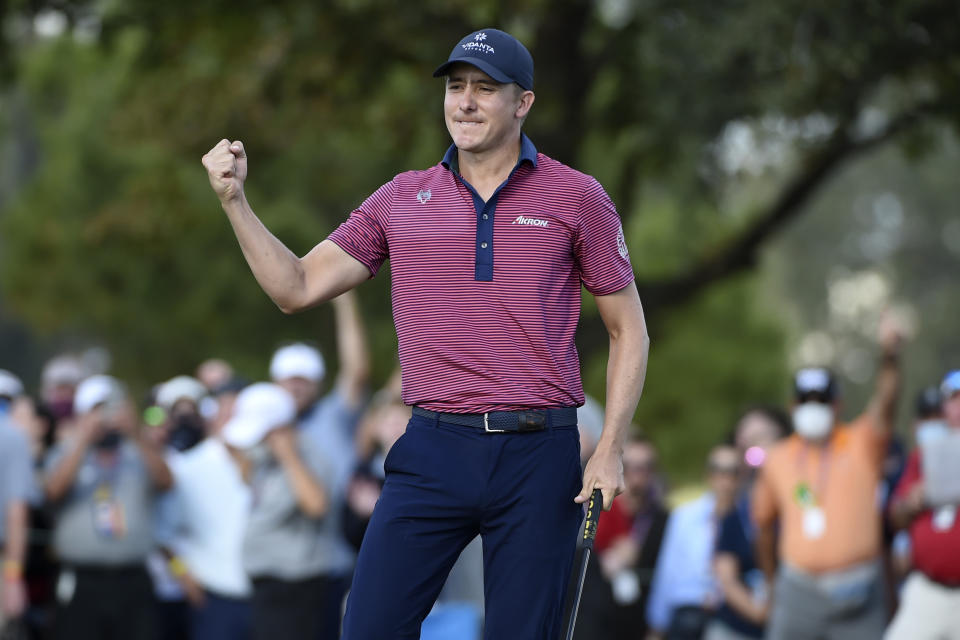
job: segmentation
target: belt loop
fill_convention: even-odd
[[[547,429],[552,430],[554,426],[553,423],[553,412],[549,409],[544,410],[545,416],[545,421]]]
[[[440,420],[440,412],[434,411],[433,414],[433,426],[436,430],[437,429],[439,428]]]

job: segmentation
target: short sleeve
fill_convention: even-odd
[[[393,200],[396,189],[395,180],[383,185],[358,208],[352,212],[348,219],[339,226],[328,238],[348,254],[365,265],[373,277],[377,272],[389,255],[386,231]]]
[[[574,254],[584,286],[594,295],[607,295],[620,290],[635,280],[620,218],[613,203],[601,185],[591,178],[581,198],[578,232],[574,245]]]

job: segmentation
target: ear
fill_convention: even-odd
[[[515,112],[515,117],[518,119],[522,119],[526,117],[533,105],[535,100],[535,94],[531,91],[525,89],[520,96],[519,103]]]

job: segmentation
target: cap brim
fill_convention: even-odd
[[[466,57],[449,60],[438,67],[433,73],[433,77],[439,77],[448,75],[449,68],[458,63],[462,63],[469,64],[476,67],[488,75],[497,82],[505,84],[516,82],[512,79],[504,74],[495,67],[486,61],[475,57]]]
[[[223,432],[224,441],[229,445],[238,449],[248,449],[258,444],[266,435],[270,431],[270,427],[266,425],[261,421],[235,416],[224,425]]]

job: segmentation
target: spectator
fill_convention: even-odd
[[[749,496],[758,470],[762,465],[770,448],[790,432],[789,419],[783,411],[774,408],[758,407],[746,411],[737,422],[734,440],[742,461],[743,478],[740,493],[734,507],[722,520],[717,539],[714,568],[723,599],[715,618],[709,625],[705,636],[706,640],[742,640],[762,637],[768,611],[769,600],[764,575],[756,565],[754,555],[754,529],[750,521],[750,509]]]
[[[24,577],[28,529],[28,504],[34,484],[29,443],[22,431],[13,425],[9,415],[12,404],[24,392],[20,380],[6,370],[0,370],[0,548],[2,552],[2,580],[0,584],[0,636],[10,620],[19,619],[25,612],[27,605],[27,592]]]
[[[73,414],[75,391],[80,382],[88,375],[86,368],[80,360],[73,356],[64,354],[56,357],[47,362],[42,371],[41,386],[41,403],[53,415],[55,423],[54,430],[54,436],[58,438],[62,436],[60,428],[71,421]]]
[[[882,635],[886,620],[881,563],[881,522],[877,501],[888,436],[892,428],[900,385],[899,356],[900,335],[897,326],[885,322],[881,332],[882,357],[874,395],[865,412],[850,425],[839,425],[837,383],[828,369],[804,368],[795,375],[795,405],[792,416],[796,433],[772,450],[756,484],[753,499],[753,514],[757,530],[758,561],[769,582],[777,577],[766,637],[776,640],[831,639],[874,640]],[[778,521],[780,537],[778,552],[775,533]]]
[[[197,368],[196,377],[206,388],[208,392],[212,392],[222,389],[230,384],[234,379],[234,374],[233,369],[229,363],[224,360],[217,358],[211,358],[202,362]]]
[[[160,546],[149,555],[147,567],[153,581],[159,608],[157,640],[188,640],[190,636],[191,616],[189,598],[192,594],[185,591],[185,586],[194,586],[177,574],[182,567],[173,560],[173,553],[169,547],[179,520],[178,492],[173,489],[162,495],[157,502],[155,516],[155,535]],[[166,462],[172,471],[177,460],[205,437],[204,423],[199,412],[200,402],[207,398],[207,389],[200,381],[188,376],[178,376],[158,386],[156,393],[156,404],[165,418],[152,432],[157,444],[166,450]]]
[[[249,598],[252,589],[243,568],[242,546],[250,505],[250,493],[222,440],[222,429],[232,408],[234,397],[244,387],[242,382],[233,380],[214,391],[219,412],[209,423],[208,434],[200,443],[171,458],[169,463],[175,482],[166,499],[170,499],[172,516],[162,540],[171,574],[178,580],[191,606],[190,619],[191,637],[197,640],[246,640],[250,635],[251,620]],[[200,397],[186,388],[177,393],[188,393],[170,400],[163,391],[158,394],[158,399],[195,410]]]
[[[930,455],[931,448],[939,446],[942,439],[960,437],[960,369],[946,375],[941,387],[944,422],[928,418],[917,425],[917,439],[920,445],[910,456],[907,467],[897,487],[890,510],[892,522],[897,528],[909,528],[914,568],[902,589],[901,606],[885,636],[887,640],[929,640],[938,639],[954,640],[960,637],[960,524],[957,517],[958,504],[931,505],[927,503],[928,485],[925,476],[924,457]]]
[[[340,368],[335,383],[329,393],[321,397],[322,384],[325,377],[325,362],[318,350],[303,344],[289,345],[278,350],[271,359],[270,372],[273,381],[282,386],[295,397],[297,405],[297,428],[304,432],[331,467],[334,475],[328,484],[333,510],[339,513],[343,507],[349,482],[356,466],[356,428],[363,406],[369,375],[369,354],[363,325],[359,312],[355,293],[347,292],[332,300],[336,323],[336,337]],[[328,542],[330,555],[324,577],[326,585],[322,607],[324,626],[317,640],[337,640],[340,627],[333,622],[339,620],[342,603],[351,582],[355,553],[339,529],[329,529],[325,532],[335,538]]]
[[[96,640],[113,637],[135,640],[153,637],[155,623],[153,594],[144,563],[153,545],[152,516],[155,492],[171,487],[171,476],[158,448],[137,433],[136,413],[119,383],[109,376],[96,375],[81,382],[74,397],[75,429],[50,452],[45,482],[45,494],[55,510],[54,547],[64,565],[56,588],[60,607],[57,618],[56,637],[73,640]]]
[[[317,603],[323,603],[327,588],[330,563],[336,559],[340,520],[331,504],[328,488],[335,478],[333,470],[304,431],[295,430],[296,404],[293,396],[277,384],[259,383],[243,389],[236,399],[233,416],[223,429],[227,445],[235,449],[240,467],[250,486],[252,502],[243,543],[243,564],[253,584],[252,607],[252,635],[254,639],[316,640],[321,632],[325,610]]]
[[[660,555],[657,562],[647,609],[647,621],[653,637],[665,637],[669,640],[682,640],[700,638],[720,599],[717,585],[712,572],[712,560],[719,523],[733,506],[736,496],[739,461],[736,449],[728,445],[718,445],[709,453],[708,466],[709,491],[698,499],[675,509],[668,521]]]
[[[662,492],[657,475],[656,452],[652,443],[643,436],[633,434],[624,446],[623,459],[625,492],[614,500],[610,511],[601,513],[594,548],[595,554],[588,565],[575,638],[579,640],[624,640],[644,637],[647,630],[645,614],[653,573],[667,521],[667,511],[662,501]]]

